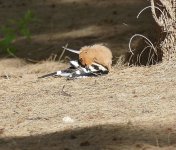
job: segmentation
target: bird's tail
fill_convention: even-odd
[[[37,78],[44,78],[57,75],[57,72],[52,72],[54,73],[50,73],[39,77]]]

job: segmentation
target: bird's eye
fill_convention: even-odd
[[[81,62],[84,60],[81,58],[78,60]]]
[[[81,65],[85,67],[86,64],[85,63],[81,57],[79,60],[79,61]]]

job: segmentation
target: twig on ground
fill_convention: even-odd
[[[138,19],[141,13],[145,10],[149,8],[152,8],[152,6],[148,6],[144,8],[138,13],[137,18]],[[154,5],[155,9],[158,9],[162,14],[164,17],[164,14],[160,8],[155,6]]]
[[[62,87],[62,91],[61,89],[60,95],[71,97],[72,95],[68,93],[67,93],[64,91],[65,85]]]
[[[150,46],[146,46],[141,52],[139,56],[140,60],[139,58],[139,63],[141,66],[141,59],[142,55],[147,48],[152,47]]]
[[[39,61],[28,58],[25,59],[25,60],[30,62],[33,63],[39,63]]]
[[[59,62],[60,62],[65,52],[67,47],[68,47],[68,42],[64,47],[62,52],[59,58]]]
[[[143,35],[139,34],[136,34],[132,36],[129,42],[129,48],[130,52],[134,55],[134,54],[131,48],[131,43],[133,39],[133,38],[138,36],[143,38],[147,40],[152,48],[153,48],[154,51],[157,55],[157,53],[156,49],[152,43],[148,38]]]
[[[13,52],[12,53],[8,47],[7,50],[7,51],[9,55],[14,57],[17,58],[18,58]]]

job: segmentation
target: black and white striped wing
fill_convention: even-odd
[[[97,63],[93,63],[93,64],[89,66],[89,68],[91,71],[92,72],[97,74],[100,75],[108,74],[109,72],[107,68],[102,65],[101,65]]]
[[[79,78],[86,77],[97,76],[101,75],[108,74],[108,72],[109,72],[107,68],[99,64],[95,63],[92,64],[92,65],[85,67],[81,65],[78,61],[70,61],[70,67],[68,69],[62,70],[52,73],[39,77],[39,78],[43,78],[51,76],[57,77],[58,76],[63,77],[67,77],[69,79]]]
[[[84,67],[80,66],[76,71],[69,76],[70,79],[75,78],[87,77],[98,76],[108,74],[108,72],[109,72],[107,68],[99,64],[95,63],[92,63],[94,64],[87,66],[89,67]]]
[[[50,76],[57,77],[57,76],[64,77],[69,77],[72,73],[76,72],[74,71],[81,65],[77,62],[79,61],[70,61],[70,67],[64,70],[60,70],[49,74],[44,75],[38,78],[52,77]]]

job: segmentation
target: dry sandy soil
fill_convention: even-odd
[[[21,18],[28,8],[35,13],[39,21],[30,26],[32,35],[30,43],[19,36],[14,44],[18,48],[15,54],[18,58],[14,59],[8,59],[3,57],[8,56],[1,51],[0,68],[0,150],[109,150],[158,150],[156,149],[168,150],[176,149],[176,67],[171,65],[157,65],[149,67],[127,67],[120,64],[114,66],[112,72],[106,76],[95,78],[89,78],[73,80],[67,80],[64,78],[54,78],[38,79],[39,76],[67,67],[69,64],[51,61],[46,61],[40,62],[49,58],[58,60],[61,52],[61,47],[68,42],[70,48],[78,49],[82,46],[97,43],[105,43],[112,49],[113,53],[114,59],[123,53],[128,50],[128,42],[131,36],[135,33],[139,33],[152,36],[150,32],[154,33],[152,26],[152,19],[148,9],[143,13],[137,21],[136,16],[141,9],[150,4],[146,1],[136,0],[39,0],[13,0],[9,1],[5,0],[0,0],[0,25],[4,24],[10,19]],[[30,64],[24,60],[40,61],[38,64]],[[66,117],[73,119],[69,121],[62,120]],[[66,52],[64,56],[69,55]],[[52,57],[56,54],[56,58]]]
[[[0,149],[3,150],[35,150],[39,149],[50,150],[117,150],[125,149],[124,150],[132,149],[136,150],[169,149],[176,149],[176,93],[176,66],[159,65],[148,67],[127,67],[120,65],[114,66],[112,72],[106,76],[94,78],[90,78],[71,80],[67,80],[64,78],[52,78],[38,79],[37,77],[46,73],[67,67],[67,65],[55,62],[45,62],[38,64],[27,64],[23,61],[18,59],[5,59],[0,61],[0,95],[1,99],[0,104]],[[63,120],[64,116],[74,119],[69,122]]]

